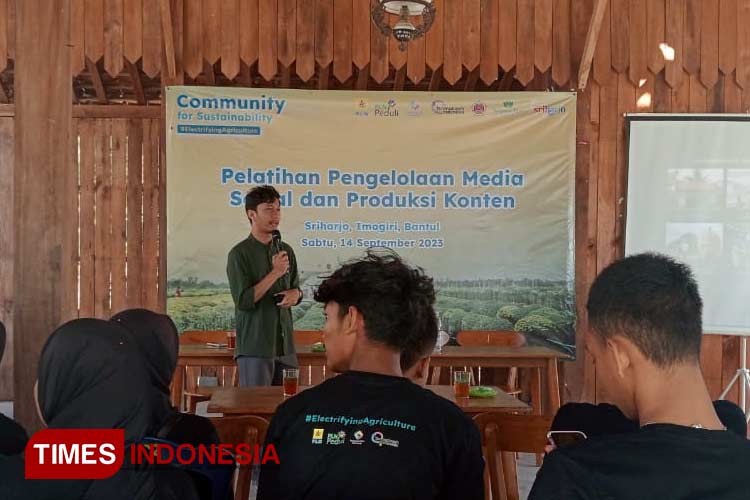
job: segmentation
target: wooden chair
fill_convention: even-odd
[[[526,338],[522,333],[508,330],[464,330],[458,332],[456,338],[460,346],[490,346],[513,347],[520,347],[526,344]],[[521,393],[518,383],[518,369],[514,367],[508,369],[503,380],[497,383],[505,392],[517,396]],[[482,378],[482,369],[479,367],[477,378]],[[484,368],[488,375],[495,370]],[[494,380],[489,380],[489,384],[495,382]]]
[[[326,370],[324,366],[300,366],[300,385],[316,385],[322,382],[327,378],[326,374]],[[323,341],[322,332],[319,330],[294,330],[294,341],[296,345],[310,345]]]
[[[185,388],[182,395],[185,401],[185,408],[190,413],[195,413],[197,403],[203,401],[208,401],[216,387],[199,387],[197,384],[198,376],[202,375],[205,368],[215,374],[219,380],[219,386],[225,386],[227,385],[236,386],[238,381],[238,369],[231,367],[192,367],[186,367]],[[218,331],[207,331],[187,330],[182,333],[179,338],[180,345],[215,343],[227,343],[227,331],[222,330]],[[220,368],[220,372],[216,369]]]
[[[527,453],[540,454],[544,452],[544,448],[547,443],[547,433],[551,426],[552,417],[531,415],[513,415],[494,412],[480,414],[474,417],[474,421],[479,428],[485,461],[485,498],[495,500],[520,500],[516,459],[516,453]]]
[[[252,415],[237,416],[214,417],[210,419],[216,428],[221,442],[235,445],[242,444],[248,444],[253,451],[256,444],[263,446],[270,421],[263,418]],[[252,464],[238,465],[235,479],[234,498],[244,500],[249,499],[252,475]]]

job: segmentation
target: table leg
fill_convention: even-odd
[[[536,415],[543,415],[542,401],[541,374],[541,367],[535,367],[530,369],[530,389],[531,395],[532,413]],[[536,454],[536,465],[541,467],[542,459],[542,454]]]
[[[547,391],[548,394],[547,399],[546,413],[551,416],[555,416],[561,405],[558,369],[557,359],[552,358],[548,360],[546,369]]]
[[[172,405],[180,412],[182,408],[182,396],[184,388],[184,376],[185,366],[180,365],[178,364],[173,377],[171,392],[171,397]]]
[[[542,391],[541,368],[535,367],[530,369],[530,387],[531,399],[532,413],[536,415],[543,415],[542,396]]]

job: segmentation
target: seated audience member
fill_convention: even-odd
[[[423,386],[427,384],[430,366],[430,356],[435,348],[436,342],[429,334],[421,335],[413,342],[406,346],[401,353],[400,362],[401,369],[404,376],[413,382]],[[429,329],[435,328],[435,320],[425,322],[425,327]]]
[[[628,257],[609,266],[598,276],[591,288],[587,306],[591,330],[586,337],[586,347],[596,362],[597,385],[602,389],[605,399],[614,403],[628,420],[639,423],[639,429],[614,434],[608,433],[555,450],[547,456],[531,491],[530,500],[570,499],[657,500],[685,500],[689,499],[738,500],[748,498],[747,470],[750,465],[750,442],[727,430],[718,417],[706,388],[699,365],[702,325],[702,302],[690,268],[665,256],[654,254],[641,254]]]
[[[112,317],[111,321],[123,327],[129,332],[134,343],[145,360],[151,383],[147,396],[150,400],[154,414],[152,420],[155,426],[150,432],[150,436],[168,440],[176,443],[199,444],[209,444],[220,443],[215,427],[208,418],[180,412],[171,405],[170,387],[177,364],[179,341],[177,328],[169,316],[144,309],[132,309],[123,311]]]
[[[6,416],[0,413],[0,455],[15,455],[23,452],[28,440],[28,436],[24,428],[14,421]],[[6,340],[6,331],[2,322],[0,322],[0,362],[2,361]]]
[[[557,431],[568,431],[575,430],[583,432],[586,436],[591,437],[637,431],[640,427],[637,422],[629,419],[615,406],[608,404],[569,403],[562,406],[555,416],[550,430]],[[714,408],[721,422],[728,430],[742,437],[746,437],[747,427],[744,414],[739,406],[729,401],[719,400],[713,402]]]
[[[111,321],[123,327],[129,332],[134,343],[145,360],[151,383],[148,394],[154,414],[152,420],[154,426],[149,433],[149,437],[154,437],[178,444],[219,444],[220,441],[215,428],[209,419],[196,415],[180,412],[172,406],[170,387],[176,368],[179,348],[178,330],[169,316],[144,309],[129,309],[112,316]],[[206,470],[200,471],[185,467],[193,480],[201,498],[212,498],[212,484]]]
[[[266,445],[275,445],[281,465],[262,465],[258,499],[345,499],[372,500],[483,499],[483,462],[479,432],[471,420],[455,405],[403,377],[400,361],[403,350],[408,346],[435,343],[437,332],[434,309],[435,293],[432,281],[421,269],[409,267],[394,253],[378,254],[369,251],[366,257],[343,265],[321,284],[315,295],[316,300],[325,304],[326,321],[323,330],[328,366],[340,375],[302,392],[279,406],[268,431]]]
[[[50,335],[41,353],[35,395],[40,418],[45,426],[52,428],[124,428],[126,447],[141,440],[154,427],[152,403],[149,396],[150,384],[147,370],[127,331],[113,323],[96,319],[78,319],[64,324]],[[24,462],[20,456],[0,461],[0,498],[112,500],[145,500],[198,499],[197,494],[187,473],[163,465],[157,470],[147,466],[129,463],[130,453],[126,448],[124,455],[125,462],[119,472],[105,480],[24,480]]]

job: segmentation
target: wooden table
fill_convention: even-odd
[[[543,346],[502,347],[496,346],[481,346],[477,347],[463,346],[445,346],[440,353],[434,353],[431,358],[431,366],[438,367],[465,367],[500,368],[515,367],[529,369],[531,373],[531,391],[532,405],[535,414],[555,415],[560,406],[560,400],[558,366],[558,360],[568,357],[564,354]],[[542,379],[546,382],[546,402],[542,402]]]
[[[276,409],[286,398],[283,394],[283,388],[278,386],[270,387],[233,387],[217,389],[212,395],[208,407],[209,413],[222,413],[226,415],[255,415],[270,419],[275,413]],[[494,411],[513,413],[530,413],[531,408],[523,402],[495,387],[497,394],[494,398],[455,398],[453,386],[425,386],[435,393],[455,403],[460,407],[470,416],[485,412]],[[302,386],[299,390],[304,390],[308,387]]]
[[[208,347],[204,344],[188,344],[179,346],[179,351],[177,367],[173,379],[171,394],[172,404],[176,407],[180,407],[184,384],[185,366],[237,366],[234,357],[234,349]],[[326,360],[325,352],[313,352],[311,345],[297,345],[295,347],[300,366],[325,366]]]
[[[490,346],[475,347],[461,346],[449,346],[443,348],[441,353],[432,354],[431,365],[437,367],[471,367],[500,368],[517,367],[531,370],[531,393],[533,412],[539,415],[543,414],[554,415],[560,407],[558,360],[567,356],[550,348],[535,346],[527,346],[514,348]],[[174,376],[172,387],[172,402],[176,407],[180,402],[184,384],[185,366],[235,366],[234,350],[211,348],[201,344],[180,346],[177,369]],[[325,366],[326,359],[325,352],[313,352],[310,345],[297,345],[296,350],[300,366]],[[546,405],[542,401],[542,380],[546,381],[547,397]]]

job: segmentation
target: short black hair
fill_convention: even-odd
[[[643,253],[625,258],[610,265],[602,271],[591,286],[587,306],[589,321],[595,332],[605,338],[620,335],[632,341],[651,362],[661,367],[669,367],[678,363],[699,358],[702,335],[702,302],[695,279],[689,267],[667,256],[654,253]]]
[[[434,350],[437,339],[437,334],[433,337],[431,333],[433,331],[437,332],[438,326],[437,318],[434,314],[432,317],[428,317],[421,326],[427,330],[427,332],[416,335],[406,346],[401,352],[400,365],[403,373],[415,365],[419,359],[430,354]]]
[[[256,186],[248,192],[245,197],[245,211],[251,210],[256,211],[259,204],[266,203],[272,203],[277,200],[280,200],[280,195],[274,187],[269,185]]]
[[[369,339],[382,343],[401,352],[414,349],[429,342],[435,343],[437,338],[437,322],[434,309],[435,291],[432,278],[426,275],[423,269],[406,265],[396,253],[390,250],[382,251],[368,250],[364,257],[344,264],[321,283],[314,296],[315,300],[322,303],[335,302],[340,306],[340,315],[345,315],[351,305],[355,307],[363,314],[366,335]]]

